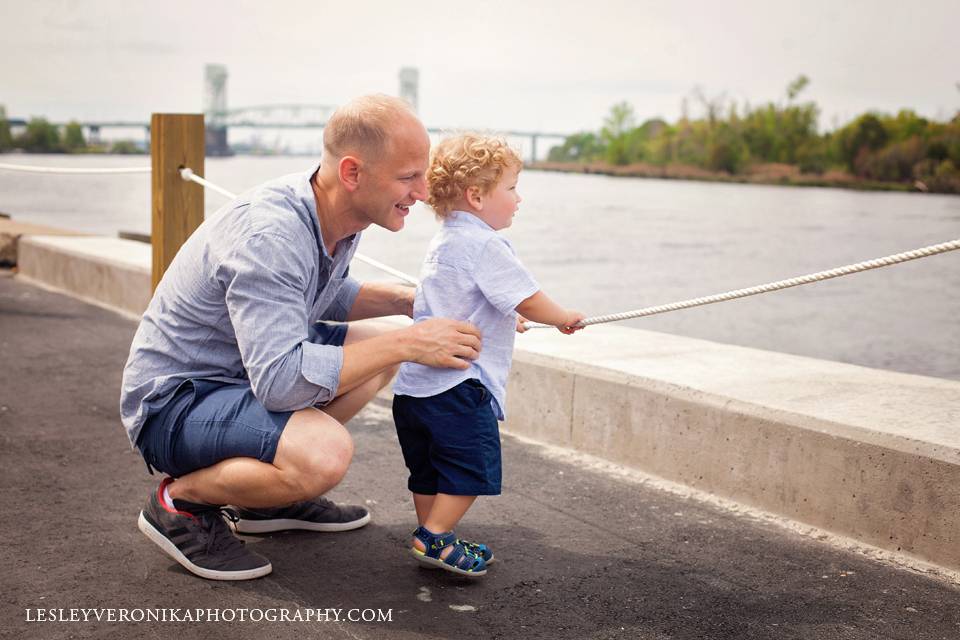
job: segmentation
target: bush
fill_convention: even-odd
[[[75,121],[71,121],[65,128],[63,144],[64,149],[69,152],[74,152],[86,150],[86,144],[81,125]]]
[[[28,123],[25,132],[14,141],[15,146],[30,152],[47,153],[57,152],[62,150],[58,128],[43,118],[32,118]]]

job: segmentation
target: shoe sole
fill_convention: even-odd
[[[138,527],[142,533],[182,566],[192,573],[200,577],[212,580],[231,581],[250,580],[265,576],[272,572],[272,564],[268,563],[266,566],[251,569],[235,571],[227,571],[208,569],[199,566],[193,563],[167,538],[149,522],[141,510],[138,522]]]
[[[495,556],[491,556],[491,558],[490,559],[485,561],[485,563],[488,567],[493,564],[494,564],[495,560]],[[424,568],[434,569],[436,568],[440,568],[430,564],[431,565],[424,564]]]
[[[426,568],[445,570],[456,574],[471,578],[484,576],[488,570],[476,571],[466,571],[446,563],[441,560],[428,557],[415,548],[411,548],[410,553]]]
[[[341,532],[356,529],[364,526],[370,522],[371,517],[368,512],[363,517],[353,521],[338,523],[317,523],[293,519],[282,519],[260,520],[241,519],[232,525],[235,531],[246,534],[256,534],[269,533],[290,530],[300,530],[320,532]]]

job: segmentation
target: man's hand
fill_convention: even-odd
[[[481,347],[481,334],[474,325],[464,322],[438,318],[419,322],[405,330],[412,361],[429,366],[445,368],[464,369],[469,368],[469,361],[478,358]]]

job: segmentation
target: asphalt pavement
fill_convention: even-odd
[[[0,551],[5,573],[0,581],[0,638],[419,638],[860,639],[960,639],[960,588],[943,578],[898,567],[712,504],[684,497],[549,454],[543,448],[505,436],[503,496],[480,499],[458,532],[492,546],[498,558],[484,578],[472,580],[418,567],[405,548],[416,519],[405,486],[405,472],[386,403],[375,402],[348,426],[356,442],[356,457],[346,480],[329,497],[342,502],[365,503],[373,513],[372,523],[359,531],[335,534],[287,533],[244,539],[273,562],[273,574],[252,582],[211,582],[194,577],[159,551],[136,527],[138,511],[158,481],[130,448],[118,416],[120,374],[137,324],[125,316],[26,284],[3,271],[0,280]]]

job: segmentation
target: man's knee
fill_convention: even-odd
[[[284,432],[274,463],[283,473],[283,478],[295,500],[310,499],[328,491],[340,482],[348,470],[354,451],[353,439],[344,427],[321,411],[308,410],[309,414],[295,413]]]

